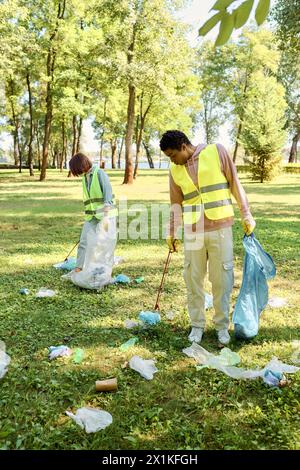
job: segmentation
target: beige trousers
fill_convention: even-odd
[[[233,268],[233,250],[232,227],[228,227],[214,231],[206,232],[197,236],[198,240],[198,246],[193,246],[190,241],[190,238],[185,236],[185,245],[184,278],[187,289],[188,311],[191,321],[192,326],[203,328],[205,327],[205,300],[204,281],[208,264],[209,279],[212,284],[213,303],[215,312],[213,319],[216,330],[228,329],[229,321],[230,296],[232,291],[234,279]]]

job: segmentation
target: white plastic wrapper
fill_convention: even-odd
[[[285,298],[277,297],[273,297],[269,299],[268,304],[270,307],[274,308],[278,308],[283,307],[287,305],[287,299]]]
[[[96,408],[89,407],[85,407],[77,410],[76,414],[66,411],[66,414],[72,419],[83,429],[88,433],[93,433],[98,431],[104,429],[112,423],[113,419],[110,413]]]
[[[107,233],[103,228],[102,223],[97,224],[95,229],[91,228],[87,235],[87,246],[84,264],[82,271],[78,272],[72,271],[61,278],[69,280],[78,286],[87,289],[100,289],[107,285],[112,283],[112,271],[114,264],[114,252],[116,245],[117,238],[116,219],[113,218],[109,220],[109,227]]]
[[[8,366],[11,360],[10,356],[5,352],[6,348],[5,343],[2,341],[0,341],[0,379],[3,378],[6,373],[8,369]]]
[[[43,287],[37,292],[36,297],[39,298],[48,297],[52,297],[56,295],[56,292],[54,291]]]
[[[245,369],[234,366],[226,365],[226,363],[222,357],[222,354],[218,355],[212,354],[196,343],[193,343],[190,347],[183,349],[183,353],[190,357],[194,358],[199,364],[211,367],[211,368],[219,370],[228,376],[235,379],[254,379],[258,377],[263,377],[266,371],[268,370],[279,373],[296,373],[300,368],[295,366],[283,363],[274,357],[269,361],[263,369]]]
[[[130,368],[138,372],[144,378],[148,380],[152,380],[153,378],[154,373],[158,372],[158,370],[155,365],[155,361],[151,359],[149,360],[145,360],[140,357],[135,355],[130,359],[129,364]]]

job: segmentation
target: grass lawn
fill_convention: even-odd
[[[101,292],[85,291],[60,280],[61,273],[51,266],[63,260],[78,238],[83,220],[80,181],[50,170],[46,182],[10,171],[0,171],[0,177],[0,299],[0,337],[6,344],[7,352],[12,358],[7,374],[0,382],[0,449],[300,449],[300,372],[290,376],[291,384],[280,390],[267,387],[262,380],[236,381],[215,370],[209,369],[197,370],[195,361],[185,356],[181,350],[189,345],[187,337],[190,330],[186,306],[185,289],[182,275],[183,253],[173,256],[161,304],[162,322],[157,326],[137,333],[140,341],[128,351],[122,352],[118,347],[135,334],[123,326],[125,319],[136,319],[141,310],[153,309],[167,251],[163,240],[120,240],[115,255],[126,258],[124,264],[114,267],[114,274],[123,273],[133,278],[143,275],[144,283],[125,286],[110,286]],[[299,241],[300,175],[281,175],[272,183],[252,183],[246,175],[241,176],[257,223],[256,236],[265,249],[275,259],[278,275],[269,284],[270,296],[287,297],[289,306],[274,309],[268,308],[263,312],[258,337],[248,342],[231,341],[231,349],[240,354],[243,368],[263,367],[274,355],[284,362],[291,363],[292,340],[299,339],[300,323]],[[122,186],[122,175],[116,171],[108,171],[117,199],[125,195],[134,203],[168,202],[168,179],[166,171],[142,171],[133,187]],[[112,413],[113,425],[94,434],[87,434],[64,414],[66,410],[74,411],[83,406],[97,407]],[[137,372],[121,367],[133,354],[155,359],[159,370],[152,381],[145,380]],[[241,226],[237,210],[234,228],[235,252],[235,285],[232,298],[233,306],[241,284],[243,250]],[[83,348],[85,355],[81,364],[74,364],[71,358],[48,359],[48,346],[60,344]],[[118,377],[119,389],[114,393],[96,393],[94,389],[95,380]],[[203,345],[209,352],[218,353],[217,343],[210,310]],[[34,293],[41,287],[57,290],[57,297],[37,299]],[[171,322],[165,318],[167,310],[173,310],[179,314]],[[21,296],[18,291],[23,287],[30,289],[30,296]]]

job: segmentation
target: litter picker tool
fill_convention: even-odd
[[[73,247],[70,252],[69,252],[67,256],[64,260],[64,262],[67,261],[70,255],[79,243],[81,241],[79,240]]]
[[[170,249],[166,260],[162,278],[159,288],[155,305],[154,310],[160,310],[159,302],[160,296],[162,292],[165,278],[167,271],[168,273],[168,268],[170,263],[172,251]]]

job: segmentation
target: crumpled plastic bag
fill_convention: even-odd
[[[100,221],[95,227],[91,227],[87,234],[87,245],[84,263],[82,271],[78,272],[72,271],[62,276],[62,279],[70,281],[74,284],[82,288],[89,289],[101,289],[105,286],[111,284],[113,281],[112,276],[112,271],[114,263],[114,252],[117,240],[116,219],[111,217],[107,232]]]
[[[300,364],[300,341],[298,340],[293,340],[292,343],[293,353],[291,357],[291,361],[296,364]]]
[[[42,287],[44,288],[39,288],[41,289],[37,292],[36,297],[39,298],[48,297],[52,297],[56,295],[56,293],[55,291]]]
[[[113,420],[111,414],[105,411],[90,407],[85,407],[78,409],[75,415],[73,413],[66,411],[66,414],[72,419],[83,429],[88,433],[93,433],[105,428],[111,424]]]
[[[4,377],[8,370],[8,366],[11,360],[10,356],[4,351],[6,351],[6,347],[4,342],[2,341],[0,341],[0,379]]]
[[[21,288],[19,291],[20,294],[23,295],[28,295],[30,294],[30,290],[26,288]]]
[[[123,352],[128,350],[128,349],[136,344],[139,340],[139,338],[137,337],[133,337],[121,345],[119,349]]]
[[[129,364],[130,368],[138,372],[144,378],[148,380],[152,380],[153,378],[154,373],[158,372],[158,370],[155,365],[155,361],[151,359],[149,360],[145,360],[140,357],[135,355],[130,359]]]
[[[124,263],[125,259],[123,257],[115,256],[114,259],[114,266],[120,265],[120,264]]]
[[[294,373],[300,370],[299,367],[294,366],[283,363],[275,357],[270,360],[263,369],[245,369],[228,365],[223,365],[221,355],[217,356],[212,354],[196,343],[193,343],[190,347],[183,349],[183,353],[190,357],[194,358],[199,364],[208,366],[221,371],[230,377],[236,379],[254,379],[258,377],[264,377],[265,372],[268,370],[277,373]]]
[[[205,293],[205,308],[206,310],[212,308],[213,306],[213,296],[211,294]]]
[[[154,325],[160,322],[161,318],[159,313],[150,311],[141,311],[139,315],[139,319],[144,323],[150,325]]]
[[[75,269],[76,265],[76,258],[74,257],[69,257],[68,259],[62,262],[54,264],[53,267],[55,267],[57,269],[71,271]]]
[[[285,298],[277,297],[273,297],[269,299],[268,304],[270,307],[274,308],[278,308],[283,307],[287,305],[287,299]]]
[[[131,279],[127,276],[123,274],[120,274],[113,278],[113,280],[114,283],[127,284],[131,282]]]
[[[49,359],[52,360],[58,357],[63,356],[69,356],[72,354],[72,350],[68,347],[64,345],[59,345],[61,346],[50,346],[49,349]]]
[[[129,319],[126,319],[124,322],[124,327],[128,329],[132,329],[134,328],[141,327],[142,325],[142,323],[138,321],[134,321]]]

